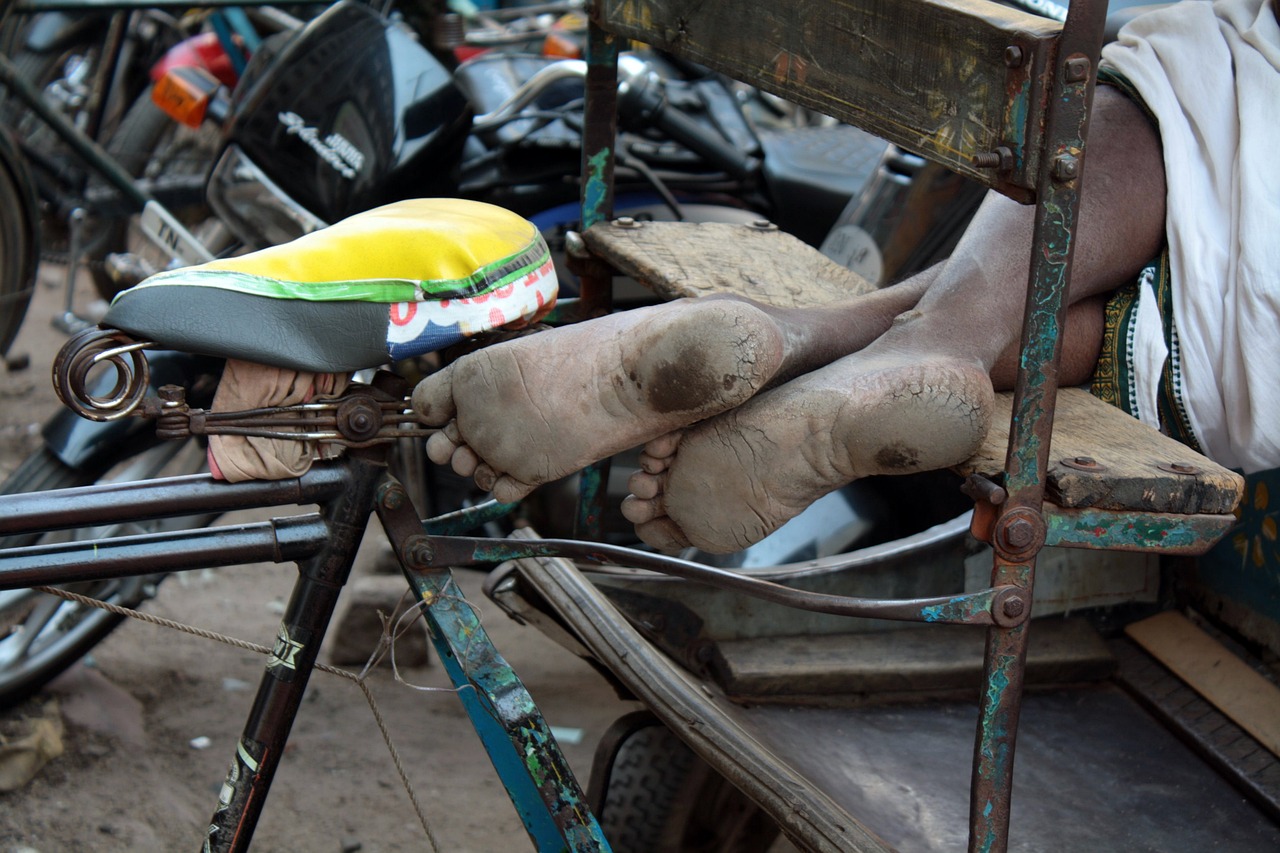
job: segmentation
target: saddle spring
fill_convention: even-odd
[[[411,389],[405,379],[387,371],[378,371],[369,385],[352,384],[343,395],[290,406],[269,407],[219,413],[187,406],[183,387],[165,384],[150,396],[150,372],[144,350],[158,347],[154,342],[136,341],[118,330],[89,329],[72,337],[59,352],[53,367],[55,389],[62,403],[86,419],[102,422],[133,416],[155,420],[159,438],[185,439],[194,435],[235,435],[301,441],[322,441],[353,448],[367,447],[426,432],[411,414],[406,396]],[[115,371],[115,380],[106,394],[89,391],[96,384],[90,373],[97,367],[110,365]]]

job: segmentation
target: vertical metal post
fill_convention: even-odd
[[[247,851],[257,823],[340,592],[348,578],[373,505],[375,488],[384,470],[379,463],[349,456],[347,462],[351,476],[347,489],[321,510],[331,533],[325,548],[299,566],[299,576],[288,604],[252,708],[220,794],[219,803],[208,828],[205,851]]]
[[[617,125],[617,64],[620,38],[605,31],[593,21],[588,26],[587,50],[587,68],[582,155],[581,227],[583,231],[611,217],[614,198],[614,174]],[[573,533],[577,538],[598,539],[607,490],[610,460],[604,460],[583,470],[580,475],[578,512]],[[612,300],[612,276],[599,265],[592,265],[581,275],[581,296],[583,316],[590,317],[609,312]]]
[[[1058,369],[1077,222],[1087,126],[1106,11],[1106,0],[1079,0],[1071,5],[1052,65],[1053,80],[1048,93],[1044,147],[1041,157],[1028,293],[1004,484],[1009,496],[994,532],[993,586],[1014,584],[1032,593],[1036,555],[1044,541],[1045,525],[1041,514],[1058,380]],[[1003,851],[1007,850],[1014,753],[1023,686],[1029,613],[1002,614],[1022,621],[1011,627],[996,625],[987,631],[984,688],[981,695],[971,787],[969,850],[974,851]]]

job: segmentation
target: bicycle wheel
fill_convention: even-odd
[[[758,806],[717,773],[673,733],[648,712],[638,712],[620,719],[601,741],[592,771],[590,799],[606,839],[616,853],[651,853],[658,850],[674,853],[766,853],[781,833],[778,827]]]
[[[0,707],[11,705],[29,696],[84,655],[112,631],[123,617],[89,606],[30,590],[0,591]],[[119,463],[101,476],[68,466],[45,446],[26,459],[0,489],[0,494],[24,493],[87,485],[97,482],[124,481],[198,471],[203,465],[203,451],[193,442],[163,442]],[[165,575],[68,584],[65,589],[125,607],[135,607],[154,594],[154,588]],[[87,539],[136,532],[145,532],[192,523],[192,519],[159,521],[132,530],[119,526],[50,534],[16,535],[0,538],[0,547],[9,548],[77,538]],[[212,517],[197,522],[205,525]]]
[[[39,236],[34,189],[16,147],[10,145],[8,136],[0,132],[0,355],[6,355],[20,328],[33,292],[39,249]]]
[[[205,179],[220,145],[220,134],[217,128],[209,125],[194,129],[176,122],[152,103],[149,86],[133,104],[106,145],[106,149],[128,173],[144,183],[176,217],[216,254],[232,242],[229,233],[204,202]],[[108,254],[127,252],[135,254],[156,270],[170,266],[170,259],[141,232],[137,215],[111,218],[103,226],[103,238],[88,254],[90,270],[96,287],[103,298],[110,301],[123,287],[111,278],[102,262]],[[93,179],[91,188],[99,182]]]

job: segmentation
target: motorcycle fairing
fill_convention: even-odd
[[[354,371],[444,348],[487,330],[522,326],[543,316],[555,303],[558,282],[546,243],[532,223],[500,207],[461,199],[420,199],[391,204],[355,216],[287,244],[236,257],[157,274],[117,296],[103,323],[172,348],[303,370],[329,372]]]

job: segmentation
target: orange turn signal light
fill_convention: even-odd
[[[194,128],[199,128],[206,116],[210,104],[219,90],[220,83],[212,74],[203,68],[188,66],[171,68],[153,85],[152,100],[162,110],[174,120]]]

